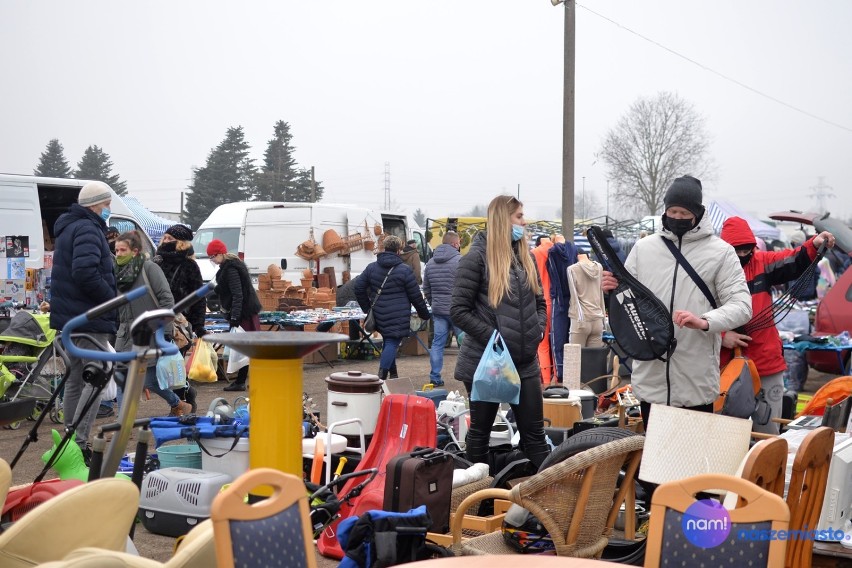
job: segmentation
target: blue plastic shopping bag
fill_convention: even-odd
[[[495,330],[487,344],[473,377],[473,383],[471,397],[472,401],[518,404],[520,389],[520,377],[507,348],[500,334]]]

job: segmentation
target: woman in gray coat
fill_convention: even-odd
[[[174,306],[174,300],[168,283],[161,268],[141,253],[142,248],[141,239],[136,231],[122,233],[116,240],[115,274],[118,291],[123,293],[141,286],[148,286],[149,294],[119,308],[119,326],[116,338],[116,350],[120,352],[132,350],[132,341],[130,335],[130,327],[133,321],[145,311],[158,308],[170,308]],[[181,401],[177,395],[167,388],[160,388],[156,374],[156,362],[150,362],[146,370],[145,387],[165,400],[170,406],[170,416],[180,416],[190,413],[192,407],[188,403]],[[123,381],[117,375],[118,383],[123,387]],[[120,404],[122,392],[120,391],[118,399]]]

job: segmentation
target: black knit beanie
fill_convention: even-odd
[[[173,237],[177,240],[182,241],[191,241],[193,238],[193,234],[191,230],[186,226],[181,224],[177,224],[168,228],[165,232],[165,234],[168,234]]]
[[[683,176],[676,179],[668,189],[664,198],[664,204],[666,209],[675,206],[682,207],[694,214],[696,218],[701,218],[704,212],[704,208],[702,204],[702,186],[700,180],[690,176]]]

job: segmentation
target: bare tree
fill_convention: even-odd
[[[712,164],[707,154],[710,142],[704,119],[691,104],[674,93],[662,92],[651,98],[640,98],[632,104],[629,110],[606,135],[599,156],[606,164],[615,202],[622,204],[636,204],[632,214],[656,214],[662,211],[664,192],[676,177],[687,174],[702,178],[712,170]]]

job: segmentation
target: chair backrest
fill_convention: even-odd
[[[596,556],[605,546],[621,505],[633,484],[625,481],[617,488],[619,473],[625,471],[624,479],[632,480],[638,468],[645,437],[636,435],[610,442],[579,453],[543,470],[513,488],[511,500],[527,509],[541,521],[553,540],[558,555],[589,557]]]
[[[83,547],[93,547],[116,551],[125,551],[127,537],[139,507],[139,493],[137,487],[127,479],[105,478],[75,487],[41,504],[19,520],[0,536],[0,565],[5,567],[25,566],[59,560],[76,549]]]
[[[825,494],[830,463],[832,458],[835,432],[829,427],[820,427],[807,434],[800,445],[793,462],[792,473],[787,494],[787,501],[790,511],[790,530],[816,530]],[[785,565],[800,568],[805,568],[811,565],[813,541],[808,539],[797,539],[789,542]]]
[[[11,468],[7,462],[0,457],[0,510],[2,510],[4,504],[11,484],[12,476]]]
[[[608,381],[603,379],[595,381],[592,380],[608,374],[609,356],[610,351],[609,347],[583,347],[581,350],[580,373],[580,380],[583,385],[587,385],[596,394],[600,394],[608,389]]]
[[[217,564],[219,568],[262,567],[282,564],[291,568],[317,568],[310,527],[306,488],[302,480],[293,475],[269,468],[259,468],[247,471],[215,498],[211,510],[216,548]],[[270,487],[273,491],[271,496],[258,502],[251,504],[245,502],[246,497],[260,486]]]
[[[743,538],[741,532],[787,530],[790,514],[786,504],[782,498],[739,477],[720,474],[703,474],[660,485],[653,494],[645,563],[645,568],[655,568],[673,563],[698,566],[703,563],[709,566],[781,566],[784,558],[786,541]],[[746,506],[727,511],[730,522],[724,522],[724,515],[713,506],[690,508],[699,501],[695,494],[714,489],[732,491],[748,502]],[[697,512],[696,519],[684,518],[688,508],[690,515]],[[701,546],[696,545],[691,538],[706,538],[701,542]],[[699,514],[710,512],[705,518]]]
[[[749,451],[743,469],[742,478],[751,482],[762,488],[784,498],[786,466],[788,453],[788,445],[786,439],[778,437],[760,441]],[[738,506],[745,506],[745,502],[741,497],[738,502]]]

